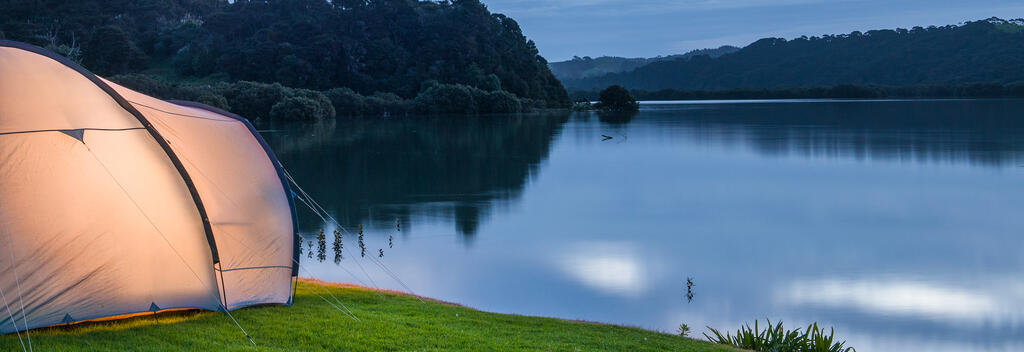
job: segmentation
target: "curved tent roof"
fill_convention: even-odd
[[[43,49],[21,43],[0,40],[0,299],[0,333],[143,312],[187,308],[230,310],[258,304],[290,304],[293,279],[298,269],[294,205],[279,162],[249,122],[235,115],[196,103],[161,101],[97,77],[76,64]]]

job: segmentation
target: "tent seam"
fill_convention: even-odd
[[[137,102],[129,100],[127,100],[129,103],[140,106],[157,111],[168,114],[173,115],[184,117],[199,119],[225,123],[236,123],[241,121],[233,120],[223,120],[204,117],[186,114],[178,113],[167,111],[154,107]]]
[[[282,164],[270,148],[268,144],[256,130],[249,120],[236,114],[221,109],[197,102],[176,100],[168,100],[167,102],[175,105],[200,109],[219,114],[237,120],[247,127],[247,128],[264,150],[278,174],[281,183],[292,214],[293,234],[293,263],[292,276],[297,276],[299,269],[299,249],[301,245],[299,237],[297,210],[293,197],[293,193],[286,177],[285,171]]]
[[[214,269],[220,272],[226,272],[244,270],[254,270],[277,269],[291,269],[291,266],[257,266],[255,267],[244,267],[224,269]]]
[[[75,130],[92,131],[116,132],[120,131],[124,131],[141,130],[146,128],[144,127],[133,127],[129,128],[83,128],[61,129],[30,130],[18,131],[0,132],[0,136],[7,135],[26,134],[35,133],[56,132],[71,131]]]

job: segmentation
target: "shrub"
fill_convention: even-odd
[[[791,331],[784,329],[782,322],[774,325],[768,320],[768,326],[765,330],[761,331],[756,320],[754,327],[746,325],[737,330],[735,337],[726,331],[724,335],[716,329],[708,327],[714,336],[710,336],[706,333],[703,334],[710,342],[756,351],[789,352],[815,351],[832,352],[855,352],[854,347],[845,347],[845,342],[836,342],[834,338],[834,330],[830,330],[830,335],[824,335],[824,330],[819,328],[817,323],[809,325],[802,334],[799,328]]]
[[[683,323],[677,328],[677,331],[678,335],[683,337],[687,337],[690,331],[690,327],[687,324]]]
[[[193,101],[220,108],[226,110],[230,110],[231,106],[221,92],[227,89],[227,84],[218,84],[216,85],[184,85],[176,86],[169,99],[173,99]]]
[[[470,94],[473,98],[473,100],[476,104],[478,113],[480,111],[488,93],[487,91],[480,89],[476,87],[465,85],[460,85],[457,86],[461,86],[468,90]]]
[[[332,89],[325,93],[337,111],[338,115],[351,116],[362,116],[401,115],[406,113],[410,110],[411,102],[397,95],[392,93],[377,92],[370,96],[364,96],[348,88],[341,87]]]
[[[230,111],[231,107],[228,102],[226,98],[222,95],[211,92],[203,92],[191,100],[196,102],[215,107],[222,109],[226,111]]]
[[[284,120],[299,121],[319,121],[327,118],[319,102],[307,97],[295,96],[284,99],[273,105],[268,116],[272,119],[280,121]]]
[[[370,96],[365,98],[366,106],[365,114],[378,116],[383,115],[401,115],[407,112],[409,103],[396,94],[390,93],[377,92]]]
[[[316,104],[318,109],[316,115],[326,118],[334,118],[336,114],[336,111],[330,99],[325,94],[318,91],[303,89],[292,89],[290,93],[290,97],[302,97],[312,99]]]
[[[524,98],[520,98],[521,106],[521,112],[528,113],[533,112],[540,106],[544,105],[543,101],[539,101],[534,99]]]
[[[439,84],[429,87],[418,94],[414,102],[417,111],[430,114],[449,113],[472,114],[479,111],[477,103],[474,98],[473,92],[469,87],[462,85]]]
[[[263,119],[270,118],[270,113],[273,106],[291,95],[290,89],[276,83],[271,84],[243,81],[233,83],[224,93],[229,104],[234,108],[234,112],[244,117],[251,119]]]
[[[366,108],[365,100],[363,96],[353,91],[352,89],[342,87],[328,90],[325,93],[336,111],[336,115],[343,116],[358,116],[362,114]]]
[[[511,93],[503,91],[495,91],[485,94],[480,105],[481,112],[488,113],[518,113],[522,111],[522,104],[517,96]]]

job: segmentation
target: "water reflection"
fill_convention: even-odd
[[[775,294],[775,299],[790,310],[806,315],[841,317],[844,327],[853,334],[871,334],[860,338],[866,343],[876,344],[875,350],[896,350],[893,346],[897,336],[903,337],[903,345],[910,341],[919,341],[920,345],[910,350],[1008,351],[1020,350],[1012,346],[1023,347],[1022,332],[1024,325],[1024,292],[1021,279],[1015,274],[1010,277],[984,277],[956,282],[938,282],[934,279],[892,274],[875,277],[847,278],[832,278],[816,280],[799,280],[780,287]]]
[[[632,121],[634,117],[638,114],[638,112],[626,111],[597,111],[592,114],[596,114],[601,122],[611,125],[622,125],[627,124]]]
[[[491,117],[421,117],[401,119],[330,122],[313,125],[278,125],[267,135],[277,153],[302,184],[328,204],[345,226],[365,225],[382,228],[397,220],[408,223],[413,212],[441,219],[454,219],[455,230],[468,239],[477,233],[481,220],[487,218],[494,207],[517,197],[549,153],[553,140],[569,117],[568,113],[537,116]],[[1024,119],[1006,118],[1024,110],[1024,103],[1017,100],[991,100],[983,101],[939,101],[837,102],[741,104],[644,105],[642,113],[574,113],[572,118],[584,124],[595,114],[606,128],[585,138],[617,143],[628,142],[629,124],[639,115],[644,126],[632,129],[654,128],[652,137],[669,134],[699,145],[735,147],[745,145],[765,155],[813,158],[948,163],[959,162],[998,167],[1020,167],[1024,145],[1018,133],[1024,129]],[[302,224],[318,224],[315,218],[303,218]]]
[[[897,277],[880,279],[829,279],[793,282],[779,293],[779,299],[788,304],[796,306],[813,306],[831,309],[848,309],[870,314],[906,318],[923,318],[937,323],[954,324],[961,327],[967,324],[978,326],[985,324],[995,325],[1016,324],[1023,322],[1024,308],[1019,304],[1024,301],[1024,293],[1020,290],[1022,282],[1016,278],[1002,284],[998,289],[973,287],[953,286],[948,283],[927,282]]]
[[[688,303],[692,303],[692,302],[694,298],[693,286],[695,285],[692,277],[687,277],[686,281],[686,285],[687,291],[685,297],[686,295],[687,301]]]
[[[788,155],[812,158],[847,158],[945,163],[960,162],[991,166],[1019,166],[1024,145],[1018,133],[1024,129],[1024,119],[1016,118],[1024,107],[1024,100],[938,100],[934,101],[827,101],[783,103],[727,104],[645,105],[643,123],[676,127],[695,142],[705,144],[747,144],[764,155]]]
[[[832,327],[859,350],[1015,350],[1024,345],[1024,237],[1020,236],[1024,206],[1024,125],[1022,100],[842,102],[644,105],[638,115],[612,122],[595,113],[538,117],[430,118],[343,122],[300,129],[284,125],[267,134],[290,172],[350,229],[367,224],[361,247],[355,231],[324,240],[338,242],[335,260],[316,261],[321,228],[327,237],[336,230],[304,214],[308,269],[324,280],[354,280],[342,270],[377,278],[383,287],[400,288],[372,263],[379,258],[420,293],[492,311],[603,321],[671,331],[683,323],[696,328],[708,325],[728,329],[766,317],[796,326],[816,321]],[[352,266],[366,259],[368,275]]]
[[[571,278],[583,284],[606,294],[637,297],[645,293],[648,287],[645,263],[629,243],[595,242],[579,244],[567,249],[557,259],[563,272]]]
[[[456,231],[469,240],[476,234],[481,219],[487,217],[492,208],[519,196],[525,184],[537,173],[539,164],[547,157],[553,139],[567,118],[568,112],[525,116],[462,117],[450,116],[379,120],[360,120],[309,125],[287,125],[269,126],[273,130],[266,134],[281,160],[303,186],[318,198],[347,227],[365,224],[379,229],[388,227],[397,220],[409,226],[412,213],[454,220]],[[308,216],[300,219],[302,224],[319,224],[317,220]]]
[[[333,232],[334,236],[334,240],[332,245],[332,249],[334,253],[334,263],[339,264],[344,259],[343,254],[343,248],[344,250],[342,233],[336,228]]]

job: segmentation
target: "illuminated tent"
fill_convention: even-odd
[[[174,309],[230,310],[259,304],[290,304],[298,265],[294,207],[281,165],[246,119],[198,103],[162,101],[130,90],[96,76],[76,64],[44,49],[16,42],[0,41],[0,291],[0,333],[46,326]]]

